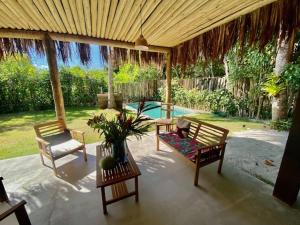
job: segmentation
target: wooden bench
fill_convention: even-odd
[[[2,181],[3,179],[4,178],[0,177],[0,224],[3,225],[31,225],[25,206],[26,202],[23,200],[16,204],[12,204],[9,200],[5,189]]]
[[[84,132],[68,129],[65,124],[63,120],[59,120],[36,125],[34,127],[36,134],[36,138],[38,145],[40,153],[42,164],[45,165],[43,157],[44,156],[52,161],[53,169],[56,176],[57,174],[57,170],[54,161],[67,155],[73,153],[77,151],[82,150],[84,155],[84,160],[87,161],[87,158],[85,145]]]
[[[164,125],[157,124],[156,126],[157,146],[157,150],[159,150],[159,143],[160,141],[180,153],[191,162],[196,165],[196,170],[194,184],[196,187],[198,184],[199,169],[202,167],[219,160],[218,173],[221,173],[222,165],[225,151],[226,143],[226,139],[229,131],[226,129],[204,122],[194,118],[182,117],[182,119],[191,123],[187,138],[180,138],[174,130],[169,131],[171,132],[166,132],[160,133],[160,127]]]

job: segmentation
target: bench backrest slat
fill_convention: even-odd
[[[36,134],[39,137],[43,137],[58,134],[65,132],[66,128],[66,126],[63,120],[56,120],[58,121],[53,121],[41,124],[35,125],[34,127]]]
[[[190,120],[186,118],[183,119],[187,119],[190,123],[191,122],[190,128],[188,136],[189,138],[193,138],[193,140],[195,136],[198,132],[199,128],[199,124],[197,122]]]
[[[190,131],[188,137],[192,138],[204,146],[207,146],[217,144],[221,144],[225,143],[227,136],[229,132],[227,129],[211,124],[205,122],[195,118],[185,117],[182,118],[185,120],[189,120],[187,121],[191,122]]]

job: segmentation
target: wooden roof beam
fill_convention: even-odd
[[[12,29],[0,29],[0,38],[16,38],[27,39],[44,40],[47,34],[48,34],[51,39],[54,40],[66,42],[76,42],[81,43],[92,44],[122,48],[134,49],[135,47],[133,42],[126,42],[122,41],[99,38],[90,37],[82,35],[64,34],[51,32],[35,31],[22,30]],[[171,49],[167,47],[157,46],[150,45],[148,51],[154,52],[169,53]]]

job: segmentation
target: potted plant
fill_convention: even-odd
[[[125,157],[125,142],[128,136],[134,136],[139,139],[147,132],[150,124],[145,122],[151,119],[144,116],[142,113],[150,109],[146,109],[145,104],[145,100],[139,102],[139,106],[137,110],[136,116],[128,115],[127,110],[122,110],[117,116],[112,119],[107,119],[103,113],[88,120],[88,125],[96,130],[100,135],[104,135],[104,143],[106,147],[112,147],[112,156],[116,161],[120,162],[124,162],[126,158]]]

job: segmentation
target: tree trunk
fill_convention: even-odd
[[[228,80],[229,76],[229,69],[227,59],[225,56],[223,60],[224,65],[225,75],[226,83],[225,88],[228,89],[229,79]]]
[[[256,119],[258,120],[260,119],[260,115],[263,102],[263,95],[259,90],[259,93],[257,97],[254,98],[257,98],[258,96],[258,106],[257,110]],[[262,75],[260,72],[258,84],[261,85]],[[257,93],[256,91],[255,93]],[[252,86],[253,88],[253,85]],[[256,94],[255,95],[256,97]]]
[[[256,120],[259,120],[260,118],[261,110],[263,103],[263,96],[259,96],[258,103],[258,108],[256,116]]]
[[[275,121],[288,118],[287,117],[287,91],[286,89],[281,91],[278,95],[273,97],[272,102],[272,120]],[[284,66],[288,63],[289,55],[289,44],[290,43],[285,40],[281,41],[278,41],[277,52],[275,65],[274,72],[277,76],[281,76],[284,69]]]
[[[113,74],[114,56],[114,52],[113,47],[107,47],[108,55],[108,63],[107,61],[108,67],[108,108],[116,108],[116,105],[114,97],[113,79]]]

